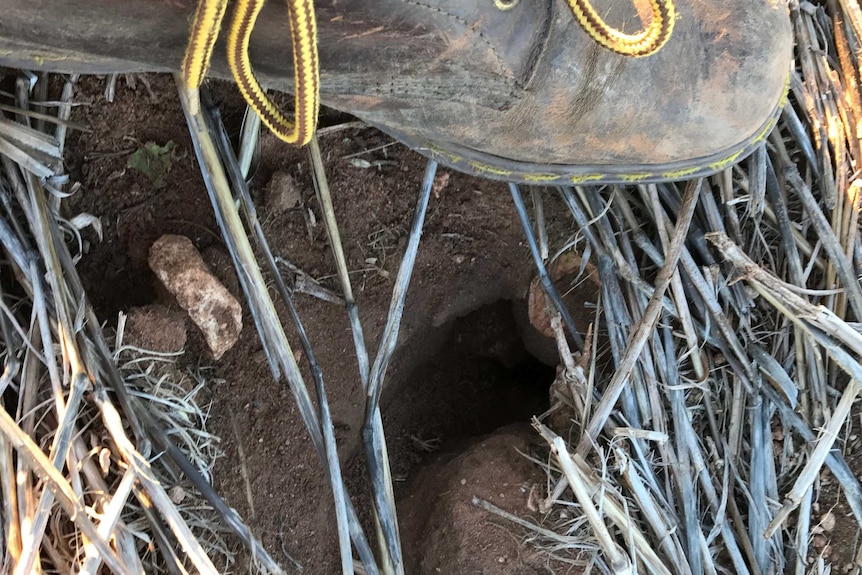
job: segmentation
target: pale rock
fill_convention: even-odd
[[[149,254],[149,266],[164,285],[175,297],[180,307],[186,310],[193,321],[201,330],[214,358],[218,359],[235,344],[242,329],[242,311],[239,302],[209,270],[191,240],[184,236],[174,235],[163,235],[151,246]]]

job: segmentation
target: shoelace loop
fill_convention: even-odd
[[[316,128],[319,105],[319,72],[316,19],[312,0],[287,0],[295,76],[295,121],[291,121],[269,98],[255,76],[248,53],[250,36],[265,0],[238,0],[229,29],[227,43],[227,60],[235,81],[247,103],[260,117],[262,122],[278,137],[289,144],[302,146],[309,142]],[[226,9],[227,0],[200,0],[195,15],[183,64],[182,73],[188,89],[197,90],[202,82],[207,70]]]
[[[608,25],[595,9],[589,0],[567,0],[570,7],[577,21],[588,35],[595,41],[609,50],[624,55],[635,57],[644,57],[656,53],[668,40],[672,34],[675,18],[675,9],[674,0],[649,0],[652,16],[650,22],[640,31],[634,34],[626,34]]]

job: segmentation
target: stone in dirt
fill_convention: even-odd
[[[187,337],[186,324],[182,313],[157,304],[131,308],[127,314],[123,340],[124,344],[161,353],[174,353],[182,351],[186,343]]]
[[[151,246],[149,254],[149,266],[164,285],[175,297],[180,306],[188,312],[190,317],[201,330],[214,358],[218,359],[235,344],[242,329],[242,310],[237,300],[210,271],[190,239],[184,236],[174,235],[163,235]]]
[[[548,265],[548,274],[572,312],[569,300],[565,295],[571,290],[571,282],[563,282],[564,279],[574,279],[576,274],[584,274],[589,281],[595,288],[597,292],[600,288],[597,271],[591,263],[582,261],[581,255],[569,249]],[[537,331],[548,338],[554,338],[554,334],[547,311],[546,306],[554,306],[546,295],[538,277],[535,277],[531,283],[528,295],[528,310],[530,322]]]
[[[278,215],[282,214],[289,210],[298,206],[301,202],[301,194],[292,176],[283,171],[278,171],[273,174],[265,190],[265,204],[267,209],[271,212]]]

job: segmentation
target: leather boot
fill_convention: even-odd
[[[792,35],[784,0],[675,0],[676,22],[668,42],[656,54],[640,59],[614,53],[587,36],[568,4],[560,0],[316,0],[320,61],[321,102],[361,118],[425,154],[459,170],[517,182],[556,184],[653,181],[708,175],[741,160],[768,135],[783,104],[792,55]],[[110,72],[177,71],[183,59],[194,2],[174,0],[126,0],[117,3],[94,0],[0,0],[0,65],[63,72]],[[253,34],[250,53],[261,83],[276,90],[293,90],[293,72],[285,5],[271,0],[264,9]],[[650,12],[647,0],[593,0],[593,4],[610,26],[636,32]],[[210,74],[228,79],[223,46],[217,46]]]

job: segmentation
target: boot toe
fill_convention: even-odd
[[[672,37],[658,53],[641,59],[620,55],[603,48],[586,35],[565,2],[556,2],[551,28],[546,35],[537,37],[530,74],[503,106],[464,106],[456,102],[438,102],[410,112],[410,122],[394,121],[384,113],[367,115],[373,123],[457,168],[506,179],[564,181],[568,174],[574,182],[584,178],[607,181],[671,179],[680,176],[714,172],[745,156],[770,131],[785,96],[792,57],[792,37],[786,5],[778,0],[676,0],[677,17]],[[604,0],[611,25],[641,24],[631,2]],[[502,45],[506,29],[487,27],[484,35]],[[516,9],[536,9],[524,0]]]

